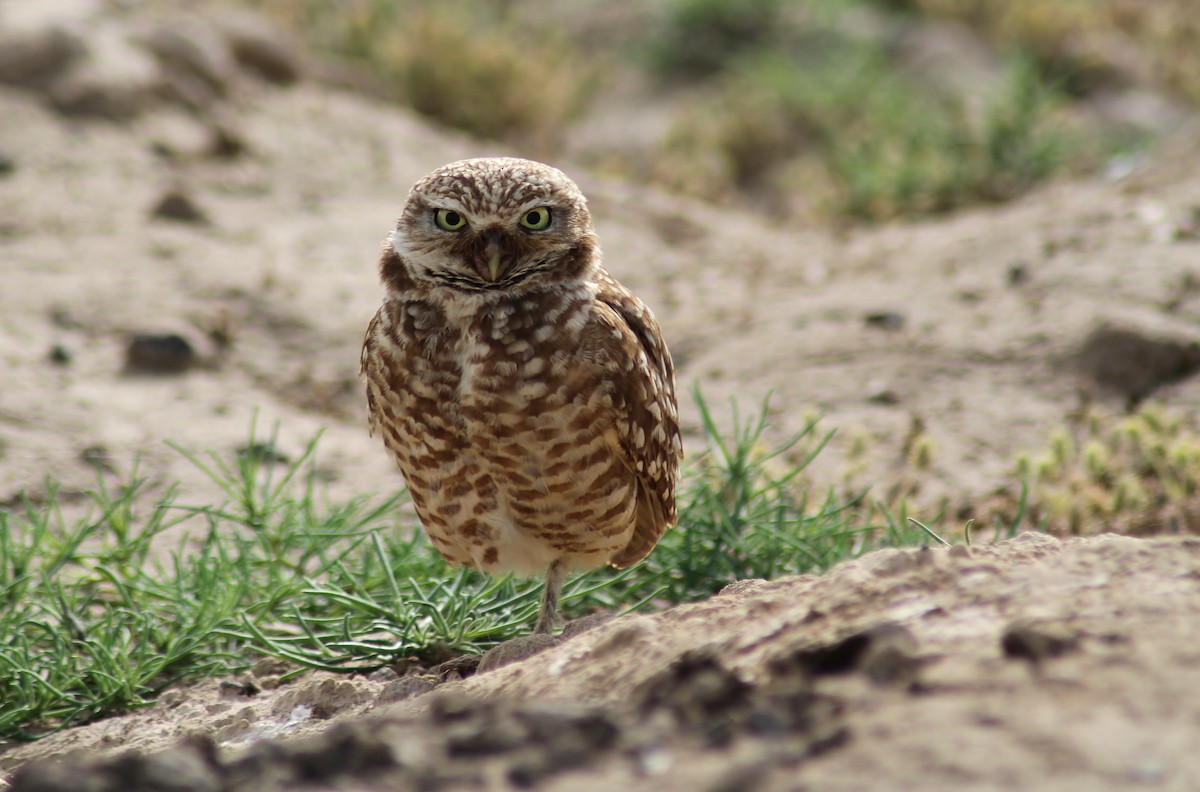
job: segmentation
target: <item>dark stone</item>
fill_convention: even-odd
[[[868,396],[867,401],[871,403],[886,406],[895,406],[901,402],[901,397],[896,391],[889,388],[878,391]]]
[[[67,347],[62,344],[54,344],[47,356],[52,363],[59,365],[69,365],[73,360],[73,356]]]
[[[434,690],[437,686],[435,681],[429,677],[413,675],[397,679],[386,683],[377,698],[377,702],[381,704],[402,701]]]
[[[59,28],[48,28],[30,32],[6,32],[0,36],[0,82],[22,88],[36,90],[43,89],[64,74],[87,52],[82,40],[76,35]]]
[[[65,116],[106,120],[116,122],[128,121],[145,111],[154,102],[150,91],[145,85],[131,84],[119,84],[81,79],[72,79],[54,85],[49,93],[50,104],[58,112]]]
[[[193,347],[185,338],[177,334],[138,334],[131,339],[126,350],[126,370],[131,371],[166,374],[184,372],[196,364],[197,356]]]
[[[1178,338],[1155,337],[1134,329],[1103,326],[1092,331],[1084,341],[1078,354],[1078,364],[1083,373],[1103,389],[1123,397],[1131,409],[1163,385],[1185,379],[1200,369],[1200,342]]]
[[[1078,640],[1076,636],[1053,631],[1037,626],[1021,623],[1013,623],[1006,628],[1001,639],[1001,646],[1005,657],[1023,659],[1037,665],[1045,660],[1063,655],[1078,648]]]
[[[259,694],[262,690],[260,686],[250,679],[231,679],[229,680],[222,680],[219,685],[220,693],[222,697],[239,697],[250,698]]]
[[[102,445],[93,445],[83,448],[80,452],[79,458],[94,469],[110,472],[115,472],[111,454],[108,448]]]
[[[162,195],[151,211],[151,216],[155,218],[195,224],[206,224],[210,222],[207,216],[193,200],[190,196],[179,190],[171,190]]]
[[[463,679],[473,675],[476,671],[481,659],[481,655],[461,654],[449,658],[429,669],[430,674],[434,675],[440,683],[456,679]]]
[[[237,448],[236,453],[240,459],[251,461],[257,464],[278,464],[287,465],[291,463],[289,455],[281,451],[272,443],[264,443],[256,442]]]
[[[215,98],[225,95],[233,74],[233,61],[227,48],[219,36],[206,25],[198,24],[188,20],[174,19],[169,23],[161,25],[144,32],[140,37],[139,43],[155,57],[167,72],[184,81],[194,81],[201,84],[200,91]]]
[[[530,635],[517,637],[504,642],[487,651],[479,659],[475,673],[484,673],[517,662],[525,660],[549,648],[560,641],[553,635],[536,633]]]
[[[221,159],[235,159],[245,154],[248,147],[243,137],[228,126],[221,124],[217,124],[210,129],[207,153],[211,156]]]
[[[884,311],[865,314],[864,321],[868,326],[889,331],[896,331],[901,329],[905,326],[906,319],[904,315],[898,312],[892,311]]]
[[[301,47],[285,32],[259,15],[231,13],[223,17],[219,24],[238,65],[267,81],[279,85],[290,85],[300,78],[302,71]]]

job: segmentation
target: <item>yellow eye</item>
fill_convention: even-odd
[[[551,215],[550,209],[546,208],[536,208],[526,213],[520,220],[520,225],[529,230],[544,230],[550,225]]]
[[[434,213],[434,217],[436,225],[443,230],[452,231],[462,230],[467,224],[466,219],[459,213],[453,210],[445,209],[436,209]]]

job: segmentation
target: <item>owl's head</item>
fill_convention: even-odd
[[[585,199],[576,185],[561,171],[537,162],[512,158],[483,158],[458,161],[437,169],[414,185],[390,241],[393,256],[386,249],[382,265],[384,280],[396,286],[406,283],[446,287],[469,292],[524,291],[528,288],[589,278],[599,261],[598,244]]]

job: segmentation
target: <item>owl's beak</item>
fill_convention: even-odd
[[[488,278],[493,281],[497,280],[501,268],[503,245],[503,233],[497,229],[490,228],[483,231],[481,237],[485,244],[484,251],[484,257],[486,261]]]

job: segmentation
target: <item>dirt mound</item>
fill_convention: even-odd
[[[336,679],[323,674],[280,687],[225,683],[169,693],[152,710],[79,728],[0,756],[9,768],[39,756],[15,775],[11,792],[272,790],[311,785],[332,789],[705,789],[1050,789],[1061,790],[1194,789],[1200,782],[1200,717],[1192,693],[1200,683],[1200,667],[1190,635],[1200,615],[1200,539],[1142,540],[1109,535],[1063,542],[1037,533],[987,547],[881,551],[842,565],[823,576],[737,583],[711,600],[658,614],[613,619],[526,660],[406,699],[423,688],[409,680]],[[101,753],[63,754],[84,747]]]

